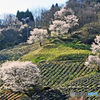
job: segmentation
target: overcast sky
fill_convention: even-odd
[[[4,13],[11,13],[16,14],[17,10],[22,11],[26,11],[28,7],[29,9],[29,10],[37,8],[43,8],[41,7],[46,8],[50,8],[52,4],[57,4],[55,3],[62,4],[63,4],[67,1],[69,0],[0,0],[0,15]]]

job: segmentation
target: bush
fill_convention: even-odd
[[[8,61],[4,63],[0,69],[0,77],[3,81],[4,82],[3,87],[5,89],[10,89],[14,91],[24,91],[24,92],[28,90],[30,88],[36,86],[38,86],[40,82],[40,72],[36,65],[35,65],[28,61],[24,62],[14,61]]]

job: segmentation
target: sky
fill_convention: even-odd
[[[5,13],[9,13],[16,14],[17,12],[17,10],[22,11],[26,11],[28,7],[29,11],[30,10],[38,8],[50,8],[52,4],[57,4],[55,3],[61,4],[65,4],[66,1],[69,1],[67,0],[0,0],[0,15]]]

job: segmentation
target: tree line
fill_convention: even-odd
[[[53,4],[49,10],[43,8],[37,9],[33,11],[29,11],[28,8],[25,12],[23,11],[17,11],[17,12],[16,16],[10,14],[6,16],[4,20],[1,20],[0,18],[0,49],[6,48],[10,46],[12,46],[18,44],[22,42],[26,42],[30,35],[31,35],[30,31],[31,31],[35,28],[42,29],[46,29],[48,32],[50,36],[51,33],[49,29],[49,26],[53,24],[55,24],[55,16],[54,16],[56,12],[61,10],[63,8],[57,4]],[[81,29],[81,35],[78,35],[80,41],[81,41],[86,44],[90,44],[93,42],[96,35],[99,34],[99,29],[100,23],[96,23],[100,21],[100,13],[99,8],[100,10],[100,5],[99,0],[68,0],[70,1],[66,2],[65,9],[67,10],[66,15],[71,15],[73,12],[73,15],[77,16],[78,22],[78,27],[77,25],[73,27],[68,29],[68,33],[73,33],[71,32],[79,30]]]

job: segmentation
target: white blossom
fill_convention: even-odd
[[[53,31],[51,33],[51,34],[54,33],[55,30],[56,35],[60,36],[58,35],[62,34],[67,33],[70,27],[70,25],[68,23],[67,25],[65,21],[55,20],[53,21],[53,25],[50,25],[49,30]]]
[[[99,11],[100,9],[100,3],[98,3],[94,5],[94,8]]]
[[[99,71],[100,63],[100,36],[96,36],[95,40],[94,38],[95,44],[93,41],[93,44],[91,46],[92,52],[97,55],[94,55],[96,56],[91,55],[90,54],[85,63],[85,64],[87,67],[92,68],[98,68]]]
[[[100,58],[98,58],[98,56],[89,55],[86,62],[85,63],[86,66],[90,68],[98,68],[100,65]]]
[[[31,85],[35,85],[39,84],[40,76],[40,72],[36,65],[35,65],[28,61],[24,62],[14,61],[8,61],[4,63],[0,69],[0,77],[4,82],[3,87],[4,85],[4,89],[10,89],[14,91],[25,91],[29,89],[29,87],[33,86]]]
[[[68,8],[69,9],[65,9],[64,7],[59,11],[55,12],[54,16],[55,20],[59,20],[57,19],[61,20],[65,20],[65,18],[68,12],[68,15],[74,15],[74,11],[73,13],[72,9]]]
[[[56,35],[61,36],[59,35],[67,34],[69,29],[73,27],[74,26],[78,25],[77,21],[78,23],[78,21],[77,17],[74,15],[69,15],[66,17],[66,21],[58,20],[54,20],[50,26],[49,27],[50,32],[51,30],[51,34],[53,37],[52,33],[53,35],[55,31]]]
[[[73,11],[71,9],[67,9],[63,8],[59,11],[58,11],[54,14],[55,20],[51,22],[53,23],[49,26],[49,30],[51,31],[51,36],[56,36],[54,35],[58,36],[62,36],[64,34],[68,35],[67,34],[69,29],[73,27],[74,26],[78,25],[78,21],[77,16],[75,16]],[[69,12],[71,14],[66,14]]]
[[[66,11],[66,10],[67,9],[63,8],[59,11],[55,12],[54,16],[56,20],[57,19],[59,19],[63,16],[61,15],[65,15]]]
[[[34,30],[30,32],[31,36],[29,38],[27,42],[30,44],[34,42],[40,42],[44,40],[42,39],[46,39],[48,37],[48,33],[47,30],[46,30],[35,28],[36,29],[32,29]]]
[[[96,39],[94,39],[95,43],[92,44],[91,47],[93,53],[95,54],[96,53],[100,53],[100,36],[96,36]]]
[[[66,23],[69,23],[71,27],[78,25],[77,21],[78,22],[77,16],[73,15],[69,15],[66,17],[65,18]]]

